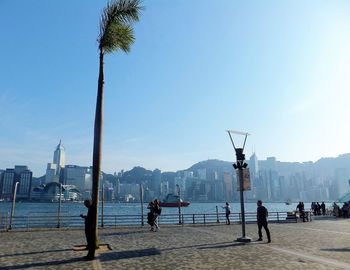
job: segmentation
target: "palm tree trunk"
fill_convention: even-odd
[[[97,96],[95,117],[94,134],[93,158],[92,187],[92,199],[93,215],[92,238],[92,242],[96,244],[90,247],[89,248],[89,254],[93,256],[95,255],[95,251],[98,246],[98,213],[99,191],[99,184],[101,167],[102,145],[102,137],[103,115],[103,105],[104,83],[104,53],[102,49],[100,49],[99,77],[98,80],[98,91]]]

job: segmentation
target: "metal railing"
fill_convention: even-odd
[[[63,214],[58,218],[56,214],[47,214],[43,215],[13,216],[11,229],[17,229],[26,230],[44,228],[80,228],[84,227],[84,221],[80,216]],[[217,213],[205,213],[185,214],[181,214],[181,223],[179,223],[179,214],[165,214],[159,216],[159,224],[175,225],[177,224],[186,225],[190,224],[195,225],[220,224],[225,224],[226,218],[225,213],[215,212]],[[132,225],[137,226],[142,225],[142,215],[104,215],[102,225],[102,218],[100,214],[99,219],[99,227],[114,227]],[[298,216],[289,214],[286,212],[269,212],[269,216],[268,218],[270,223],[277,223],[298,222]],[[0,213],[0,231],[9,231],[9,213]],[[256,223],[256,212],[246,212],[245,217],[246,223]],[[230,220],[232,224],[239,224],[241,221],[241,213],[231,213]],[[143,219],[147,221],[147,215],[143,215]]]

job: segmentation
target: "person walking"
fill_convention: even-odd
[[[161,213],[160,201],[157,199],[155,199],[153,205],[154,221],[153,221],[155,229],[154,230],[154,231],[158,231],[159,229],[158,218]]]
[[[88,208],[87,216],[82,214],[79,216],[82,217],[84,219],[85,227],[85,233],[87,244],[86,250],[87,249],[88,250],[88,254],[84,258],[88,260],[92,260],[94,259],[94,255],[91,252],[93,251],[95,243],[93,241],[93,234],[95,233],[93,229],[93,210],[92,201],[90,200],[85,200],[84,203],[85,207]]]
[[[226,224],[229,225],[230,225],[230,217],[229,217],[231,213],[231,209],[229,204],[230,203],[226,202],[226,205],[221,208],[224,208],[225,210],[226,220]]]
[[[154,201],[151,201],[148,205],[147,209],[149,209],[149,211],[147,215],[147,222],[151,227],[150,231],[154,231]]]
[[[268,243],[271,243],[271,238],[267,220],[268,214],[268,210],[262,205],[262,201],[258,199],[257,204],[257,216],[258,234],[259,236],[258,241],[262,241],[262,233],[261,231],[263,226],[267,235]]]

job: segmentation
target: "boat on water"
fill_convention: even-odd
[[[292,201],[289,199],[288,198],[285,202],[286,205],[291,205]]]
[[[168,194],[165,200],[161,201],[160,204],[161,207],[179,207],[179,203],[180,205],[180,207],[186,207],[190,205],[190,202],[184,201],[177,195],[173,194]]]

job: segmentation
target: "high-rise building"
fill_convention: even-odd
[[[207,178],[207,173],[206,168],[201,168],[203,169],[199,169],[197,170],[198,178],[201,179],[206,180]]]
[[[159,169],[155,169],[152,173],[152,180],[151,185],[152,189],[155,193],[156,196],[160,196],[161,192],[161,171]]]
[[[17,194],[17,198],[22,199],[31,199],[31,195],[32,179],[32,171],[31,171],[27,168],[25,168],[17,174],[15,175],[18,177],[19,183]],[[15,167],[15,173],[16,171],[16,165]]]
[[[65,149],[63,145],[62,144],[61,139],[59,143],[57,146],[55,151],[54,152],[53,162],[55,165],[56,163],[58,167],[64,168],[65,166]]]
[[[91,190],[91,168],[87,167],[83,167],[74,165],[66,165],[64,171],[63,183],[66,185],[73,185],[82,193],[87,190]]]
[[[52,163],[48,163],[47,166],[45,178],[45,182],[47,183],[54,182],[59,182],[59,178],[57,174],[56,176],[57,168],[57,164]]]
[[[349,192],[350,189],[349,182],[350,177],[348,169],[344,168],[339,168],[335,170],[335,185],[337,194],[336,195],[338,198],[345,194],[345,193]]]
[[[232,175],[230,173],[224,172],[224,183],[225,193],[224,200],[228,201],[229,202],[233,201],[233,184]]]
[[[253,153],[249,160],[250,176],[253,178],[260,176],[258,174],[259,169],[258,165],[258,161],[257,157],[255,153]]]
[[[65,149],[60,139],[60,141],[57,146],[53,156],[53,163],[48,163],[46,172],[46,176],[45,179],[46,183],[53,182],[58,182],[63,183],[65,162]]]
[[[14,169],[6,169],[4,173],[3,174],[2,184],[1,195],[3,199],[8,199],[8,200],[12,198],[14,185],[15,181],[15,173]]]
[[[9,168],[4,171],[2,175],[2,181],[0,193],[0,197],[4,199],[12,199],[14,191],[15,183],[18,182],[17,191],[17,198],[22,199],[30,199],[31,192],[32,178],[32,173],[27,166],[17,166],[16,164],[15,169]]]

